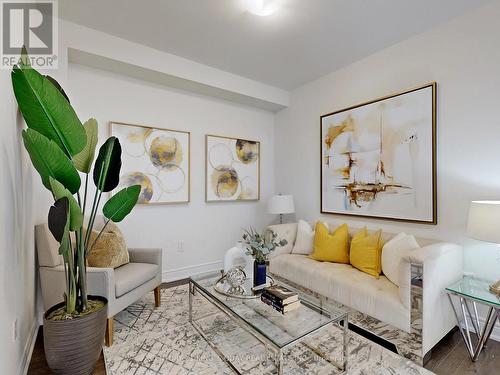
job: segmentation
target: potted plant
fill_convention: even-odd
[[[246,248],[246,254],[251,255],[254,259],[254,266],[253,283],[255,287],[266,283],[266,262],[270,254],[278,247],[284,246],[288,243],[285,239],[277,240],[277,235],[274,231],[267,230],[262,233],[257,232],[252,228],[249,230],[245,230],[243,236],[242,235],[243,243]]]
[[[121,145],[116,137],[109,137],[99,150],[91,178],[95,185],[93,200],[88,199],[89,177],[92,167],[97,142],[98,128],[96,119],[90,119],[82,125],[65,92],[53,78],[42,75],[31,67],[27,53],[24,47],[19,64],[13,67],[11,77],[15,96],[28,128],[22,131],[22,138],[33,165],[40,175],[42,183],[52,194],[55,201],[48,214],[48,227],[59,244],[59,251],[64,261],[66,291],[61,298],[65,301],[50,308],[44,315],[44,343],[47,362],[52,371],[57,374],[90,374],[98,360],[104,339],[107,311],[107,300],[102,297],[88,295],[86,277],[86,259],[92,248],[91,234],[103,193],[112,191],[118,186],[121,163]],[[120,222],[135,207],[141,188],[139,184],[122,189],[107,200],[101,209],[107,224],[111,221]],[[83,193],[79,193],[82,183],[79,171],[84,175]],[[84,216],[87,212],[88,222],[84,231]]]

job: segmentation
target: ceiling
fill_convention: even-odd
[[[229,72],[285,89],[291,89],[336,70],[368,55],[440,24],[460,14],[481,6],[491,0],[281,0],[282,6],[275,14],[265,17],[258,17],[247,12],[246,0],[150,0],[146,1],[130,0],[59,0],[59,14],[64,19]]]

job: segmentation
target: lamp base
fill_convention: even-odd
[[[498,280],[498,281],[490,285],[489,289],[490,291],[491,292],[499,296],[500,296],[500,280]]]

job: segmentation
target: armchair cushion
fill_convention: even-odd
[[[59,245],[58,243],[50,232],[47,224],[40,224],[35,226],[36,245],[38,257],[38,261],[40,266],[49,267],[55,267],[62,264],[62,257],[59,253]]]
[[[115,286],[115,291],[116,299],[145,283],[155,278],[160,271],[159,265],[146,263],[129,263],[120,267],[119,267],[114,270]]]

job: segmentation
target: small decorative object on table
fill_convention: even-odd
[[[298,293],[296,293],[280,285],[274,285],[265,288],[261,296],[261,301],[272,307],[276,310],[284,314],[297,308],[300,307],[300,302],[298,297]]]
[[[285,246],[287,243],[286,239],[277,240],[277,234],[268,230],[262,233],[259,233],[252,228],[250,230],[246,230],[242,237],[246,250],[246,254],[251,255],[254,259],[254,286],[260,285],[266,283],[266,262],[269,255],[277,247]]]
[[[490,292],[498,296],[500,296],[500,281],[498,281],[493,284],[492,283],[489,287]]]
[[[246,277],[246,275],[244,271],[241,267],[235,267],[231,269],[226,273],[226,278],[228,282],[231,286],[231,288],[229,291],[230,294],[240,294],[239,291],[243,291],[242,287],[241,286],[245,283]]]

